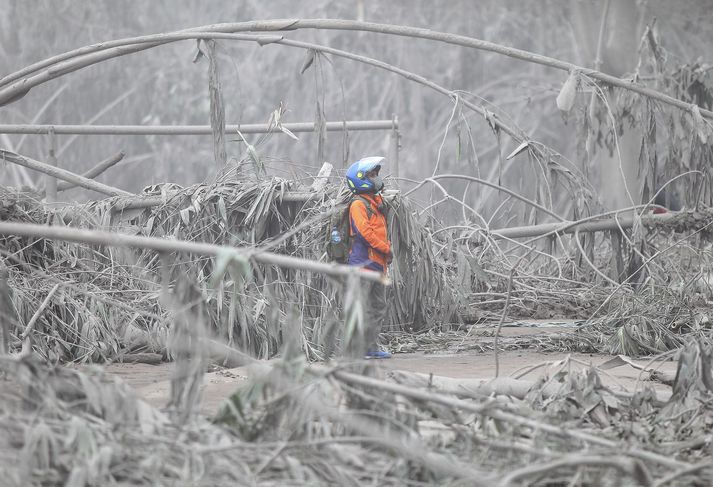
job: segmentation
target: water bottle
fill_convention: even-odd
[[[335,225],[332,230],[331,235],[331,240],[333,243],[337,243],[341,242],[341,236],[339,230],[338,230]]]

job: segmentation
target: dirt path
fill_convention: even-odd
[[[495,366],[493,353],[470,352],[452,354],[408,353],[395,354],[391,360],[379,361],[379,367],[456,378],[486,379],[494,377]],[[500,356],[500,377],[513,376],[541,364],[549,363],[530,372],[524,378],[532,380],[546,375],[550,376],[565,365],[571,370],[581,370],[591,365],[599,366],[614,357],[605,355],[546,353],[531,350],[501,352]],[[159,365],[127,364],[116,364],[106,367],[107,372],[119,376],[137,391],[139,395],[155,406],[162,407],[167,404],[170,392],[170,379],[172,364],[164,363]],[[247,368],[219,370],[207,373],[204,381],[202,410],[209,414],[216,412],[223,401],[233,393],[248,376]],[[639,380],[640,371],[628,365],[600,372],[601,381],[611,389],[633,392],[635,387],[653,386],[660,397],[665,398],[670,394],[670,388],[662,384],[646,381],[646,374]],[[550,328],[538,329],[529,328],[517,329],[510,328],[506,333],[511,336],[553,332]],[[669,361],[657,364],[663,373],[675,374],[676,363]],[[645,366],[649,360],[635,360],[637,365]]]

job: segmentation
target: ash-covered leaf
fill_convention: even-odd
[[[190,214],[192,209],[193,208],[190,207],[180,210],[180,215],[182,222],[183,220],[184,225],[188,226],[190,223]]]
[[[506,161],[511,159],[529,147],[529,141],[525,140],[515,149],[506,157]]]
[[[308,49],[305,54],[305,56],[302,65],[300,69],[300,74],[304,74],[309,67],[313,64],[316,54],[316,50],[312,49]]]
[[[218,200],[217,205],[219,213],[223,221],[227,224],[228,222],[227,211],[225,201],[223,197],[220,197]]]
[[[576,95],[580,80],[580,76],[578,70],[572,70],[569,75],[556,99],[557,106],[559,110],[565,113],[569,113],[574,105]]]
[[[196,39],[196,51],[192,60],[192,63],[196,63],[201,60],[200,59],[204,57],[205,55],[201,47],[201,41],[200,39]]]
[[[703,118],[697,105],[691,105],[691,112],[698,137],[699,137],[702,143],[707,143],[708,137],[708,131],[709,127],[707,126],[706,122]]]

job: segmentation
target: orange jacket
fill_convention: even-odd
[[[359,194],[370,203],[371,211],[370,219],[365,203],[359,198],[355,198],[349,208],[350,226],[350,235],[353,237],[349,260],[350,265],[359,265],[371,269],[384,272],[388,264],[387,255],[391,249],[391,244],[388,238],[387,225],[386,219],[379,209],[379,205],[383,203],[382,197],[377,195]]]

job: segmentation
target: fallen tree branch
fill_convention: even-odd
[[[186,252],[216,257],[229,255],[239,259],[250,259],[263,264],[295,269],[335,276],[346,276],[353,275],[368,280],[390,284],[389,278],[380,273],[346,265],[326,263],[285,255],[258,251],[252,248],[240,248],[206,243],[164,239],[160,238],[84,229],[13,222],[0,222],[0,235],[13,235],[88,244],[103,245],[113,247],[140,248],[154,250],[160,252]]]
[[[514,227],[492,230],[491,234],[494,238],[513,239],[529,237],[533,238],[559,234],[567,234],[625,229],[633,226],[637,217],[632,214],[617,218],[608,218],[597,220],[592,220],[599,217],[592,217],[575,222],[551,223]],[[640,216],[641,224],[647,227],[653,227],[666,225],[674,228],[685,227],[690,223],[693,230],[697,221],[702,225],[709,221],[713,214],[711,210],[702,211],[672,212],[661,214],[653,214]]]
[[[0,159],[47,174],[72,184],[110,196],[127,196],[132,195],[132,193],[100,183],[58,167],[53,166],[15,153],[4,149],[0,149]]]
[[[466,378],[456,378],[398,370],[388,371],[388,378],[399,384],[414,388],[434,388],[443,393],[462,397],[481,398],[493,395],[507,396],[523,400],[537,382],[528,380],[503,377],[492,379]],[[541,391],[543,397],[548,398],[557,392],[557,385],[549,383]]]

